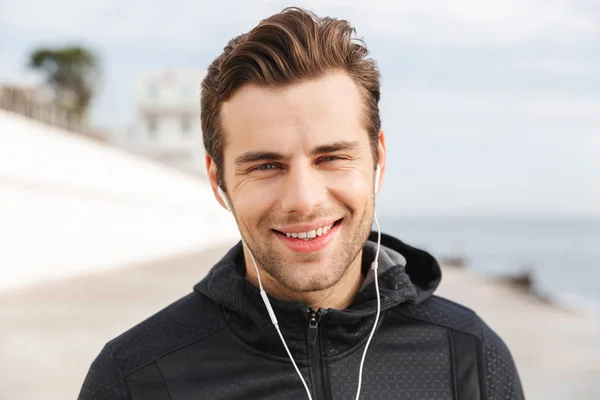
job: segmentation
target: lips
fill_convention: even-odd
[[[299,231],[293,228],[287,229],[284,231],[273,230],[276,232],[289,238],[299,239],[306,240],[310,240],[326,235],[335,225],[341,223],[341,218],[333,223],[327,224],[317,228],[304,231]]]
[[[277,239],[278,237],[291,251],[302,253],[311,253],[323,250],[334,238],[342,221],[342,218],[330,225],[307,231],[299,232],[283,232],[275,230]],[[321,235],[318,234],[319,229],[321,229]],[[297,237],[293,237],[294,234]]]

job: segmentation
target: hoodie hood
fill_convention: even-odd
[[[287,356],[262,300],[259,289],[245,279],[246,269],[242,245],[240,241],[214,266],[205,278],[194,287],[195,291],[207,297],[219,307],[228,330],[246,345],[257,351],[286,360]],[[441,270],[435,259],[427,253],[412,247],[391,236],[382,234],[378,273],[382,313],[380,320],[380,327],[388,310],[406,303],[418,304],[431,296],[441,280]],[[316,315],[319,326],[319,337],[327,344],[326,357],[335,357],[360,345],[372,328],[377,309],[377,302],[373,271],[370,267],[375,256],[377,232],[372,232],[363,249],[362,271],[365,279],[352,304],[347,309],[319,309]],[[277,317],[279,327],[291,352],[300,363],[308,363],[309,318],[313,315],[309,307],[300,303],[279,300],[270,297],[270,302]]]
[[[436,260],[428,253],[410,246],[391,236],[382,233],[378,273],[382,310],[390,308],[404,302],[419,303],[431,296],[441,281],[441,270]],[[203,294],[230,312],[253,319],[270,321],[260,295],[259,289],[245,279],[245,265],[241,240],[215,265],[204,279],[194,287],[195,291]],[[363,249],[363,275],[366,275],[362,286],[350,307],[344,310],[329,310],[336,319],[343,320],[363,317],[376,312],[376,297],[373,271],[370,267],[376,252],[377,232],[372,232]],[[269,297],[276,314],[290,317],[301,314],[303,319],[306,319],[307,306],[301,304],[279,300]]]

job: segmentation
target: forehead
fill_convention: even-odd
[[[270,88],[247,85],[238,90],[232,98],[224,104],[221,115],[226,142],[225,153],[237,153],[256,148],[293,152],[300,151],[304,147],[318,146],[330,142],[344,140],[357,140],[367,142],[368,137],[362,122],[363,108],[362,98],[355,83],[348,74],[341,72],[329,74],[315,80],[310,80],[280,88]]]

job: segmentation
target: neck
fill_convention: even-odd
[[[257,264],[260,274],[261,283],[266,293],[279,300],[303,303],[316,311],[321,308],[326,309],[331,308],[340,310],[349,307],[359,290],[363,280],[361,269],[362,257],[362,250],[353,261],[339,281],[335,283],[332,287],[319,291],[307,292],[297,292],[291,291],[282,285]],[[255,286],[259,288],[257,272],[252,261],[244,248],[246,269],[246,279]]]

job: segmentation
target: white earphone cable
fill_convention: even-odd
[[[362,375],[364,363],[369,346],[377,327],[380,315],[381,309],[381,304],[378,281],[378,260],[380,248],[381,238],[381,231],[379,223],[375,211],[374,213],[374,217],[376,224],[378,233],[377,244],[375,259],[372,265],[374,276],[376,289],[377,305],[377,310],[375,320],[370,334],[365,347],[362,357],[359,369],[359,376],[357,390],[356,400],[359,400],[362,383]]]
[[[278,325],[278,322],[271,305],[267,295],[263,288],[261,280],[260,275],[256,262],[252,253],[243,239],[242,242],[248,251],[252,260],[254,266],[256,270],[260,291],[261,296],[276,330],[295,369],[303,384],[307,394],[309,400],[313,400],[311,394],[307,384],[296,363],[285,341]]]

